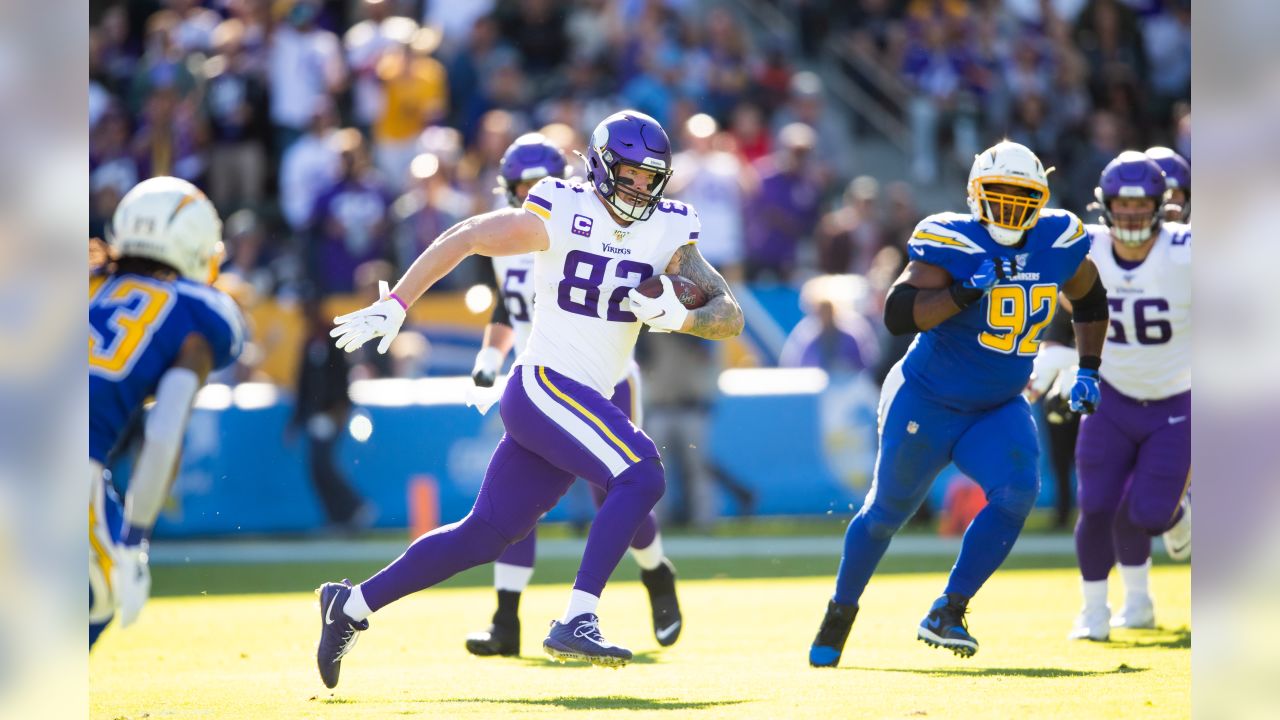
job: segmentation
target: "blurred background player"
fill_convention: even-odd
[[[499,294],[489,323],[485,328],[483,346],[477,356],[472,378],[478,387],[492,388],[508,353],[514,347],[517,357],[523,352],[531,332],[531,316],[534,306],[534,254],[492,258]],[[490,628],[468,636],[465,647],[474,655],[519,655],[520,627],[518,612],[520,597],[531,579],[536,553],[536,526],[527,536],[507,548],[494,564],[494,584],[499,600]],[[656,518],[651,511],[632,539],[630,553],[641,568],[641,579],[650,597],[655,635],[660,645],[669,646],[677,640],[683,625],[675,589],[674,566],[665,558]],[[521,136],[504,152],[499,169],[498,192],[510,208],[520,208],[534,184],[546,177],[564,179],[568,169],[561,150],[541,134],[531,133]],[[615,385],[610,401],[637,426],[641,427],[640,373],[636,364],[632,361],[624,378]],[[597,508],[604,502],[605,490],[588,483]]]
[[[849,524],[834,594],[810,652],[810,665],[822,667],[838,665],[862,592],[896,532],[919,508],[934,478],[950,461],[984,488],[989,503],[970,523],[945,590],[918,627],[918,639],[968,658],[979,648],[964,618],[970,600],[1007,557],[1038,494],[1038,439],[1027,401],[1022,396],[1043,331],[1055,312],[1059,288],[1073,301],[1081,368],[1070,395],[1073,408],[1092,413],[1098,400],[1097,375],[1107,324],[1106,295],[1088,253],[1084,224],[1070,212],[1043,209],[1049,197],[1047,173],[1039,159],[1025,146],[1005,141],[975,156],[968,183],[970,216],[954,213],[935,214],[919,223],[909,242],[910,262],[885,299],[885,325],[892,334],[920,333],[905,357],[894,367],[885,383],[879,409],[880,446],[872,486],[862,507]]]
[[[220,255],[222,224],[212,203],[194,185],[173,177],[156,177],[140,183],[124,196],[115,211],[108,236],[110,249],[103,265],[90,276],[89,327],[90,561],[90,648],[119,609],[123,627],[135,622],[149,593],[148,542],[175,471],[187,422],[197,392],[211,371],[228,365],[239,355],[243,340],[243,321],[232,299],[207,285],[216,277]],[[102,469],[132,416],[151,395],[155,400],[145,422],[143,443],[132,471],[123,508]]]
[[[1161,166],[1141,152],[1124,151],[1104,169],[1095,192],[1105,224],[1089,226],[1090,255],[1107,288],[1111,329],[1105,344],[1106,371],[1100,382],[1101,401],[1097,412],[1082,420],[1077,450],[1080,513],[1075,534],[1085,604],[1069,636],[1076,639],[1108,640],[1110,627],[1151,628],[1155,621],[1149,586],[1151,536],[1163,533],[1168,554],[1176,560],[1190,556],[1190,506],[1186,491],[1190,481],[1191,415],[1191,231],[1188,225],[1160,220],[1170,190]],[[1113,618],[1107,603],[1108,575],[1118,558],[1126,589],[1124,606]]]
[[[419,537],[398,559],[360,585],[327,582],[318,589],[322,627],[316,658],[322,681],[331,688],[337,685],[341,661],[377,609],[471,567],[496,560],[508,546],[524,537],[580,476],[608,491],[591,530],[567,608],[543,642],[544,651],[557,660],[582,660],[613,667],[629,663],[633,653],[604,640],[595,611],[606,582],[663,492],[666,480],[656,445],[605,397],[624,373],[643,322],[655,331],[684,332],[715,340],[737,336],[743,328],[742,312],[723,278],[701,256],[696,247],[700,225],[695,211],[683,203],[662,199],[671,171],[672,150],[667,134],[652,117],[630,110],[607,116],[591,134],[587,172],[590,186],[545,178],[530,191],[521,209],[504,208],[456,224],[422,253],[394,289],[371,306],[335,319],[338,346],[351,352],[378,336],[384,353],[404,323],[406,307],[469,255],[502,256],[535,253],[535,311],[529,345],[518,359],[502,398],[501,411],[506,431],[493,456],[471,512],[464,519]],[[705,292],[707,303],[693,311],[684,307],[667,277],[656,299],[634,292],[634,287],[659,271],[683,275]]]
[[[1164,173],[1168,195],[1162,200],[1161,216],[1163,220],[1184,223],[1190,223],[1191,171],[1190,166],[1186,159],[1170,148],[1158,146],[1146,149],[1145,154],[1154,161]]]

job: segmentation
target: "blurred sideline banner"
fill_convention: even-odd
[[[722,374],[721,394],[710,416],[707,438],[711,462],[757,493],[756,515],[850,516],[860,505],[869,485],[876,447],[876,388],[861,380],[830,379],[820,370],[744,369]],[[174,537],[313,532],[322,528],[325,520],[307,471],[305,432],[288,443],[283,435],[291,410],[288,400],[268,384],[248,383],[233,387],[212,386],[202,391],[186,440],[181,472],[157,529],[157,537]],[[492,452],[504,430],[496,407],[483,416],[464,404],[469,377],[363,381],[352,387],[359,420],[344,428],[338,463],[360,493],[377,507],[377,528],[408,528],[408,487],[413,476],[429,475],[436,480],[440,523],[452,523],[469,512]],[[590,510],[574,490],[548,516],[549,520],[589,519]],[[929,501],[938,507],[953,469],[948,469],[935,485]],[[732,517],[738,509],[721,496],[721,513]],[[677,469],[668,464],[670,493],[675,491]],[[1042,504],[1053,498],[1042,490]]]

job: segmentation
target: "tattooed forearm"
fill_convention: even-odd
[[[724,339],[736,336],[741,333],[744,323],[742,311],[723,277],[703,258],[695,245],[689,244],[676,251],[666,272],[682,275],[700,288],[706,294],[708,301],[703,307],[691,310],[682,331],[707,339]]]

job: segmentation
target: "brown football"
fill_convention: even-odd
[[[667,274],[666,276],[671,280],[673,288],[684,307],[688,309],[700,308],[706,304],[707,298],[704,292],[690,280],[678,274]],[[637,287],[637,291],[648,297],[655,298],[662,294],[663,288],[659,275],[643,280]]]

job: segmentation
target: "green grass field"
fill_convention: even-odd
[[[464,634],[486,625],[493,606],[492,591],[476,584],[488,576],[479,568],[450,586],[420,593],[379,612],[344,664],[342,682],[334,692],[323,688],[313,664],[319,614],[310,592],[184,595],[209,577],[189,568],[186,585],[176,568],[157,568],[159,596],[148,605],[138,625],[126,631],[109,628],[90,659],[92,718],[490,718],[507,716],[665,718],[1177,718],[1190,716],[1190,568],[1158,565],[1151,578],[1161,630],[1115,632],[1111,643],[1080,643],[1064,639],[1078,606],[1078,574],[1071,568],[1001,570],[974,601],[969,626],[983,644],[978,656],[965,661],[915,641],[915,626],[944,584],[945,574],[890,565],[872,580],[839,670],[809,669],[806,654],[831,588],[830,576],[751,578],[693,568],[679,584],[686,627],[676,646],[659,650],[650,628],[646,595],[625,564],[599,608],[606,637],[637,652],[635,662],[621,670],[554,664],[540,653],[547,622],[562,611],[568,593],[562,572],[538,573],[553,583],[533,585],[523,598],[523,658],[481,660],[465,653]],[[814,574],[834,570],[833,558],[802,564]],[[924,563],[942,571],[948,560]],[[291,571],[314,577],[316,568]]]

